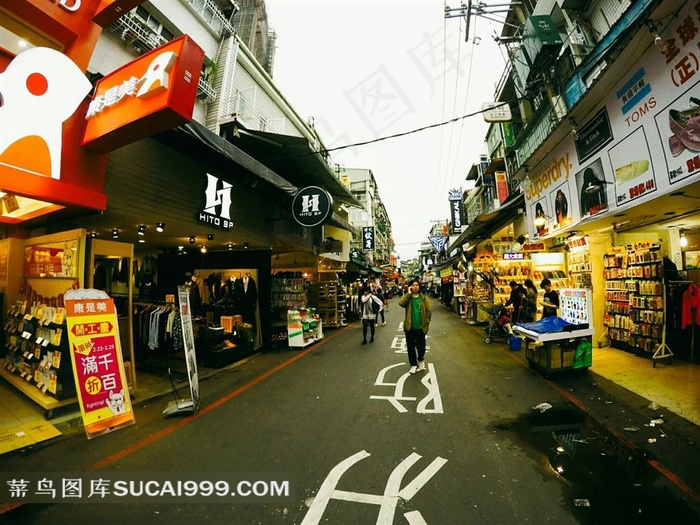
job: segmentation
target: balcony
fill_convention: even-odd
[[[217,95],[216,91],[206,79],[201,75],[198,82],[198,87],[196,95],[199,100],[206,102],[210,102],[216,99]]]
[[[119,37],[123,41],[136,49],[139,54],[143,54],[167,43],[167,39],[155,32],[132,11],[124,15],[108,26],[107,30]]]
[[[233,35],[235,30],[229,21],[213,0],[181,0],[187,4],[194,13],[205,23],[209,26],[214,33],[223,38]]]

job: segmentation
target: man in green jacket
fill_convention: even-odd
[[[408,293],[402,296],[399,301],[399,306],[405,309],[404,327],[408,356],[411,367],[409,373],[414,374],[419,370],[426,370],[424,359],[426,348],[426,335],[428,331],[431,318],[431,308],[427,297],[420,292],[420,282],[416,279],[412,279],[409,284]]]

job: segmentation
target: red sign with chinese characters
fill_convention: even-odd
[[[97,84],[94,96],[86,112],[87,123],[82,144],[90,150],[105,152],[110,151],[190,121],[192,117],[204,52],[190,37],[184,35],[163,46],[143,55],[100,80]]]
[[[65,296],[66,317],[74,375],[85,429],[89,438],[135,422],[123,365],[116,310],[112,299],[102,292],[94,290],[70,290]]]

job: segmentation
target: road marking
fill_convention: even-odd
[[[403,392],[405,383],[411,375],[409,372],[403,373],[395,383],[391,382],[386,379],[388,372],[395,368],[405,366],[405,363],[397,363],[383,368],[379,373],[375,381],[374,386],[387,387],[394,387],[394,394],[390,396],[382,395],[371,395],[370,399],[388,400],[400,413],[405,413],[409,411],[400,401],[416,401],[417,398],[412,396],[404,396]],[[433,363],[428,363],[426,371],[421,379],[421,383],[425,386],[428,391],[427,395],[418,402],[416,413],[444,413],[435,369]],[[427,407],[432,403],[432,408]]]
[[[392,525],[399,498],[409,502],[418,492],[444,465],[448,461],[438,456],[419,474],[401,490],[401,485],[403,478],[411,467],[423,457],[416,453],[412,453],[399,464],[395,468],[390,475],[382,495],[361,493],[335,489],[341,478],[352,466],[371,455],[368,451],[363,450],[342,461],[331,470],[321,486],[301,524],[302,525],[319,525],[329,502],[333,499],[358,503],[376,505],[380,507],[376,525]],[[427,525],[419,511],[412,511],[404,514],[410,525]]]

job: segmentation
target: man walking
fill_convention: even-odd
[[[411,367],[409,373],[414,374],[419,370],[426,370],[424,359],[426,348],[426,335],[428,331],[431,318],[431,310],[429,302],[427,298],[420,290],[420,282],[416,279],[412,279],[409,284],[408,292],[399,299],[399,306],[405,309],[404,327],[408,356]]]

